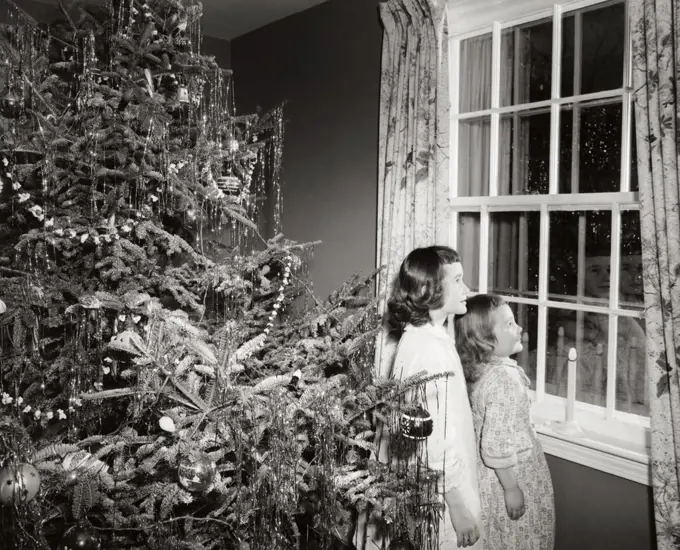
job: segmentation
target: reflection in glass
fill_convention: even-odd
[[[567,388],[568,354],[572,347],[576,349],[577,357],[576,399],[581,402],[606,407],[609,316],[590,312],[580,312],[556,309],[548,309],[548,332],[546,362],[546,393],[566,397]],[[618,318],[616,365],[616,409],[640,415],[648,415],[648,402],[645,357],[645,336],[643,320],[622,316]]]
[[[466,283],[472,291],[477,291],[479,287],[479,275],[480,217],[480,213],[460,213],[458,216],[458,227],[457,250],[461,258],[461,262],[464,267],[464,279]]]
[[[611,211],[560,211],[550,213],[549,281],[548,286],[549,299],[562,300],[593,305],[605,306],[609,304],[610,254],[611,250]]]
[[[587,193],[620,192],[621,167],[622,106],[620,102],[593,105],[577,103],[562,110],[560,135],[560,160],[559,193]]]
[[[466,76],[460,79],[460,102],[459,111],[463,113],[487,109],[491,108],[492,48],[492,33],[482,35],[462,40],[460,44],[460,69],[459,74]]]
[[[620,284],[620,307],[642,311],[644,299],[642,280],[642,267],[639,210],[621,212],[621,251]]]
[[[566,97],[621,88],[623,80],[623,68],[625,37],[625,2],[621,2],[596,8],[591,7],[569,13],[563,17],[562,79],[561,97]],[[576,56],[575,51],[580,51],[580,55]]]
[[[522,329],[522,334],[523,349],[515,358],[520,366],[524,369],[531,382],[531,389],[536,389],[536,354],[538,327],[538,307],[532,305],[509,303],[510,306],[515,316],[516,322]]]
[[[552,61],[552,19],[539,21],[509,29],[502,34],[501,49],[501,75],[500,106],[507,106],[550,99],[551,95]]]
[[[491,212],[490,217],[490,231],[488,279],[490,292],[501,294],[510,294],[524,297],[537,298],[538,287],[540,212]]]
[[[500,134],[499,149],[498,194],[507,195],[546,194],[549,188],[550,140],[550,111],[544,109],[519,112],[501,116],[499,130]]]
[[[477,196],[484,196],[489,194],[490,122],[489,116],[468,120],[459,121],[458,196],[462,197]]]

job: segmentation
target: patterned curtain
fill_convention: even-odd
[[[680,135],[680,116],[678,92],[680,80],[680,7],[677,0],[630,0],[631,25],[633,36],[633,59],[636,124],[643,266],[647,335],[647,362],[651,386],[652,474],[658,550],[680,549],[680,385],[678,375],[680,364],[680,186],[678,168],[678,139]]]
[[[446,31],[446,0],[381,0],[380,9],[384,30],[382,56],[379,151],[378,232],[378,265],[386,268],[380,275],[378,290],[381,295],[388,294],[401,262],[413,248],[444,242],[447,231],[449,95],[448,90],[448,43]],[[376,373],[383,376],[388,373],[394,352],[394,344],[383,335],[379,339],[376,355]]]

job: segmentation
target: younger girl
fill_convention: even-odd
[[[485,529],[485,550],[552,550],[554,546],[555,519],[553,489],[547,462],[532,426],[528,391],[529,381],[524,372],[510,356],[522,350],[521,329],[516,323],[512,311],[502,298],[494,295],[482,294],[467,299],[467,313],[457,318],[455,323],[456,343],[470,388],[470,398],[476,435],[480,452],[478,468],[481,500]]]
[[[426,406],[433,419],[433,432],[427,439],[426,447],[428,466],[443,473],[443,491],[446,512],[440,522],[438,547],[443,550],[454,550],[459,547],[481,549],[481,514],[477,482],[475,435],[464,375],[453,338],[448,334],[444,326],[448,316],[465,313],[468,289],[463,280],[463,269],[457,252],[443,245],[414,249],[402,263],[388,306],[388,323],[400,338],[391,376],[402,380],[426,370],[429,375],[454,371],[454,376],[443,377],[427,383],[425,388]],[[390,460],[381,451],[381,459]]]

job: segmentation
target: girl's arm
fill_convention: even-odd
[[[447,395],[447,387],[446,378],[427,383],[426,392],[427,408],[433,419],[433,434],[427,439],[428,462],[429,467],[444,472],[444,497],[457,538],[459,547],[473,546],[480,536],[480,528],[473,513],[474,510],[479,510],[479,504],[470,500],[479,498],[475,488],[476,476],[469,468],[465,460],[466,448],[470,445],[474,445],[474,441],[465,441],[465,430],[457,425],[465,415],[455,415],[455,407],[447,407],[449,400],[460,400],[461,396]],[[461,406],[468,407],[467,395],[465,393]],[[473,437],[473,429],[470,425],[468,432]]]
[[[507,511],[510,518],[515,520],[521,518],[525,510],[523,493],[517,481],[513,466],[517,464],[517,456],[514,448],[512,435],[516,427],[516,413],[520,404],[516,385],[507,373],[500,371],[494,376],[486,380],[483,388],[485,400],[484,418],[481,431],[480,442],[480,450],[482,460],[486,466],[494,470],[504,491],[504,497]]]
[[[496,468],[495,472],[504,490],[504,497],[507,511],[510,518],[514,520],[520,519],[525,514],[525,505],[523,492],[518,484],[513,467],[512,466],[505,468]]]

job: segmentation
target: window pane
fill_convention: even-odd
[[[491,96],[492,34],[490,33],[460,41],[460,74],[466,76],[459,79],[460,85],[460,112],[462,113],[487,109],[491,108]]]
[[[489,194],[490,123],[490,117],[486,116],[475,119],[459,121],[458,196],[462,197],[475,196],[485,196]]]
[[[630,151],[631,149],[630,166],[630,191],[639,192],[638,175],[637,144],[635,117],[634,112],[631,116],[631,144]]]
[[[649,415],[648,383],[646,373],[646,349],[644,320],[640,319],[620,316],[618,321],[616,402],[616,409],[626,412],[645,416]]]
[[[642,278],[642,267],[639,211],[623,211],[621,215],[621,255],[620,278],[620,304],[622,308],[643,311],[644,301]]]
[[[620,191],[621,173],[622,105],[618,102],[598,105],[576,103],[563,109],[561,115],[559,193],[595,193]]]
[[[623,81],[623,68],[625,37],[625,4],[620,2],[597,8],[588,8],[568,13],[563,19],[562,83],[561,88],[562,97],[596,92],[621,88]],[[575,52],[580,48],[580,55],[576,56]]]
[[[471,290],[475,292],[479,290],[479,275],[480,217],[480,213],[458,213],[458,228],[457,251],[460,255],[462,264],[464,268],[464,280]]]
[[[524,369],[531,382],[531,389],[536,389],[536,356],[538,325],[538,307],[531,305],[509,303],[510,306],[515,316],[516,322],[522,329],[523,334],[522,339],[523,345],[523,349],[515,358],[520,366]]]
[[[490,214],[490,231],[488,279],[490,292],[533,298],[537,298],[538,284],[540,219],[540,212],[495,212]]]
[[[499,134],[499,150],[498,195],[504,195],[548,194],[549,186],[550,136],[550,110],[540,109],[502,115],[500,119]]]
[[[608,307],[609,302],[611,223],[611,211],[560,211],[550,213],[549,283],[548,289],[549,299]]]
[[[578,312],[551,308],[548,312],[548,331],[546,361],[546,393],[563,397],[567,397],[568,365],[568,352],[573,347],[576,351],[576,401],[606,407],[609,316],[590,312]],[[616,408],[622,411],[645,416],[649,414],[645,365],[645,345],[644,324],[641,320],[619,316],[616,361]]]
[[[568,376],[568,355],[571,348],[575,349],[577,354],[576,371],[576,400],[605,407],[606,393],[608,315],[573,311],[551,308],[548,312],[548,334],[546,360],[546,393],[566,397]]]
[[[505,106],[545,100],[551,98],[552,58],[552,20],[548,19],[509,29],[502,34],[501,53],[501,66],[500,105]]]

